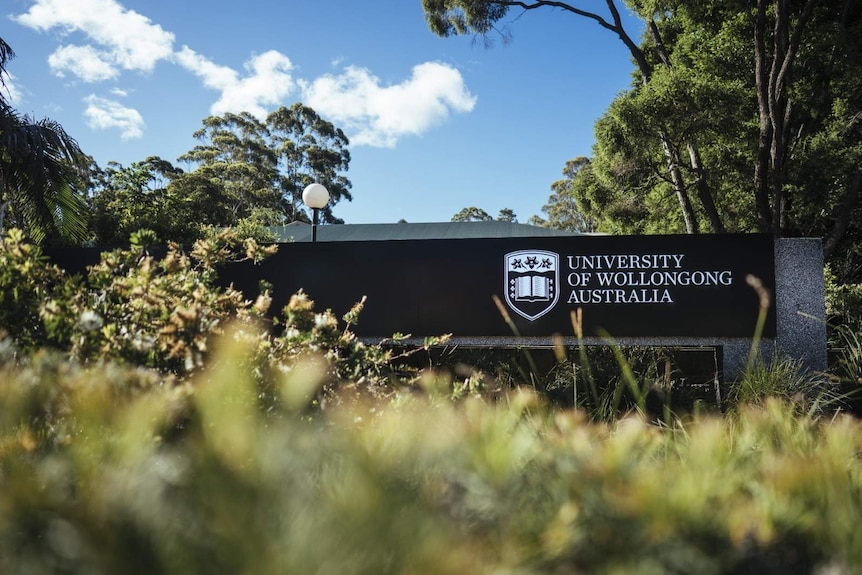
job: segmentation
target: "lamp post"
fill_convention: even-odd
[[[325,207],[329,200],[329,194],[327,190],[323,185],[316,183],[312,183],[305,188],[302,194],[302,199],[306,206],[312,208],[313,212],[312,237],[312,242],[316,242],[317,233],[318,217],[319,210]]]

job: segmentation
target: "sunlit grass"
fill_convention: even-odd
[[[862,532],[856,526],[862,510],[862,425],[850,416],[815,419],[799,412],[792,403],[772,400],[741,408],[728,417],[691,417],[672,426],[655,426],[636,414],[612,423],[591,422],[584,411],[553,408],[532,391],[516,390],[495,401],[472,397],[456,402],[417,386],[381,400],[349,401],[329,411],[308,413],[292,388],[313,389],[322,372],[313,367],[284,375],[281,409],[261,409],[255,377],[238,366],[249,351],[242,339],[225,339],[211,366],[190,383],[178,385],[150,373],[110,365],[81,368],[46,356],[28,364],[5,367],[0,388],[0,569],[4,573],[424,573],[695,572],[699,573],[808,572],[827,565],[850,572],[862,565]]]

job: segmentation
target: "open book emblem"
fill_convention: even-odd
[[[521,250],[506,254],[504,258],[506,302],[511,309],[528,320],[533,321],[550,311],[559,299],[559,257],[557,253],[541,250]]]

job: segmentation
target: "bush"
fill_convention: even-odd
[[[779,356],[766,360],[759,354],[751,357],[745,371],[739,381],[733,382],[730,388],[729,397],[731,403],[737,406],[752,405],[761,405],[771,399],[778,399],[790,403],[795,403],[802,409],[818,413],[830,409],[837,409],[841,400],[839,391],[828,379],[825,374],[813,373],[805,369],[801,361]]]
[[[517,390],[493,405],[473,397],[455,404],[414,393],[397,393],[386,401],[341,401],[330,410],[309,417],[295,395],[324,384],[326,372],[299,364],[280,377],[278,395],[283,407],[274,414],[260,410],[256,375],[242,365],[254,343],[228,332],[210,364],[183,386],[114,365],[76,366],[47,357],[4,368],[0,388],[0,572],[13,573],[447,573],[676,572],[723,573],[853,572],[862,566],[862,540],[857,525],[862,508],[862,423],[847,417],[820,421],[798,414],[794,406],[775,401],[741,409],[733,419],[696,417],[673,428],[651,426],[639,417],[627,417],[614,426],[589,422],[582,411],[551,411],[533,393]]]
[[[840,326],[853,332],[858,333],[862,332],[862,284],[842,284],[838,283],[831,269],[828,265],[824,271],[824,279],[826,302],[826,317],[833,326]],[[841,345],[840,337],[837,341],[832,338],[831,345]],[[829,335],[837,335],[833,330]]]
[[[23,347],[33,349],[61,343],[50,337],[41,318],[44,304],[49,300],[71,291],[70,281],[57,266],[48,264],[39,247],[26,241],[24,232],[17,229],[10,229],[0,239],[0,328]]]
[[[640,413],[617,420],[622,389],[642,412],[645,390],[618,348],[611,351],[623,375],[590,410],[601,411],[601,401],[611,401],[612,424],[584,411],[552,409],[534,392],[491,385],[493,398],[483,394],[489,378],[474,373],[456,384],[434,372],[403,368],[403,348],[362,345],[349,329],[361,314],[362,301],[339,322],[330,310],[318,311],[305,293],[296,293],[273,326],[262,324],[269,302],[265,289],[254,303],[212,285],[218,263],[236,257],[261,258],[257,244],[226,237],[197,244],[190,255],[171,245],[163,259],[152,258],[141,234],[131,249],[107,253],[85,280],[66,277],[10,232],[0,247],[0,279],[8,289],[20,282],[34,292],[5,294],[8,337],[0,340],[0,573],[465,573],[672,572],[723,573],[854,572],[862,570],[862,536],[857,526],[862,507],[862,423],[846,416],[818,419],[795,396],[819,388],[790,362],[754,363],[736,391],[739,406],[729,418],[694,415],[655,426]],[[134,343],[144,336],[153,338],[149,350]]]
[[[0,244],[0,299],[0,319],[17,353],[27,355],[48,348],[64,352],[69,360],[85,364],[110,361],[154,369],[183,379],[205,367],[213,338],[223,334],[227,324],[233,324],[235,336],[251,342],[254,352],[242,362],[256,373],[262,397],[270,397],[279,374],[314,357],[327,377],[308,399],[319,408],[327,397],[343,399],[346,394],[333,395],[334,390],[345,385],[361,395],[369,394],[383,398],[400,385],[409,385],[417,378],[418,370],[405,368],[402,361],[415,352],[446,340],[433,337],[417,348],[382,347],[362,344],[349,329],[358,321],[364,302],[360,302],[343,317],[343,328],[330,310],[315,311],[313,301],[300,291],[279,314],[267,318],[271,300],[265,286],[253,302],[232,287],[217,286],[218,267],[242,260],[258,262],[272,253],[278,246],[261,246],[252,238],[241,239],[230,230],[197,241],[188,254],[176,243],[169,243],[158,258],[150,247],[156,237],[146,230],[133,235],[130,248],[105,252],[84,278],[72,277],[46,262],[38,247],[26,244],[21,233],[12,229]]]

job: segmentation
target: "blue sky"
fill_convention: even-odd
[[[477,206],[495,216],[501,208],[512,208],[522,222],[540,211],[567,159],[591,153],[594,123],[617,93],[629,86],[632,67],[628,53],[618,38],[593,22],[549,7],[524,13],[514,8],[505,19],[513,39],[507,44],[497,39],[490,48],[472,37],[438,38],[426,28],[420,0],[264,0],[249,2],[214,0],[4,0],[0,35],[18,55],[7,65],[9,95],[21,113],[57,120],[102,167],[111,160],[126,165],[155,154],[172,162],[195,145],[192,135],[208,114],[244,111],[260,114],[300,100],[343,129],[351,139],[353,202],[340,202],[333,211],[348,223],[371,223],[447,221],[464,206]],[[628,18],[629,33],[638,38],[639,21]],[[604,2],[579,2],[581,6],[602,9]]]

